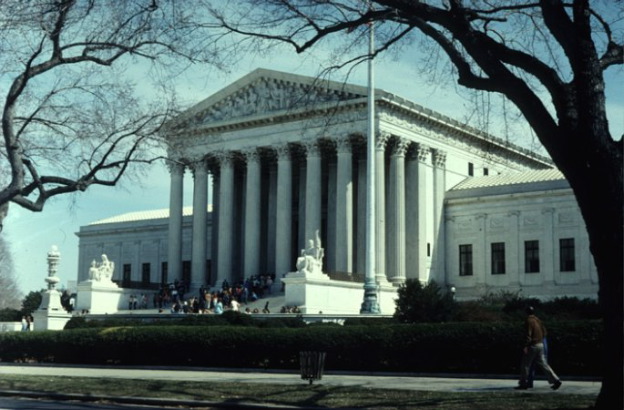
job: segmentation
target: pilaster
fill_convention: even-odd
[[[385,225],[386,211],[385,202],[386,198],[385,177],[385,151],[387,143],[390,137],[390,133],[380,133],[376,135],[375,146],[375,232],[376,243],[375,241],[375,279],[378,284],[387,282],[386,271],[386,256],[385,252],[386,244],[386,223]]]

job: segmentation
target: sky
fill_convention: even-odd
[[[59,288],[67,287],[69,281],[75,281],[77,276],[78,254],[78,239],[76,235],[80,227],[95,221],[129,212],[167,208],[169,204],[169,175],[162,163],[151,167],[141,186],[133,186],[122,181],[119,187],[92,186],[87,191],[73,196],[63,196],[52,199],[39,214],[12,205],[4,222],[3,232],[13,253],[14,266],[20,289],[24,294],[46,288],[47,254],[53,245],[58,247],[61,259],[57,275],[61,280]],[[383,57],[375,63],[375,87],[403,97],[416,103],[461,121],[469,111],[469,101],[458,97],[453,79],[449,79],[446,86],[432,83],[429,78],[419,75],[414,58],[407,53],[401,58]],[[318,73],[322,58],[314,55],[301,57],[287,49],[267,58],[250,56],[231,69],[231,73],[217,73],[206,67],[199,66],[189,70],[174,80],[172,86],[185,102],[198,103],[256,68],[265,68],[313,76]],[[614,136],[624,135],[624,79],[623,70],[612,70],[609,81],[607,100],[611,128]],[[366,65],[361,65],[350,74],[349,82],[365,86],[367,79]],[[184,206],[192,205],[192,179],[188,172],[185,177]]]

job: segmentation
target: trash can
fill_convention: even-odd
[[[309,383],[312,384],[314,380],[321,380],[324,368],[325,352],[308,351],[300,352],[300,356],[301,378],[305,380],[309,380]]]

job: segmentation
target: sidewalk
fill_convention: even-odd
[[[143,368],[135,367],[99,367],[44,365],[24,365],[0,363],[0,377],[4,375],[31,375],[112,378],[154,380],[176,380],[245,383],[300,384],[309,382],[301,379],[297,371],[282,371],[270,370],[264,371],[245,369],[182,368],[158,367]],[[401,389],[427,391],[442,391],[457,392],[512,391],[517,384],[517,379],[511,376],[503,377],[494,376],[432,375],[375,373],[368,374],[327,371],[322,378],[314,383],[332,386],[355,386],[380,389]],[[601,385],[600,381],[567,380],[564,376],[562,388],[555,393],[560,394],[577,394],[598,395]],[[535,388],[523,391],[523,393],[542,393],[551,391],[547,382],[541,378],[535,381]]]

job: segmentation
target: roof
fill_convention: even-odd
[[[161,209],[157,210],[152,210],[131,212],[118,215],[92,222],[88,226],[114,223],[134,222],[141,221],[164,219],[169,218],[169,209]],[[183,207],[183,216],[193,216],[193,206]],[[207,211],[212,213],[212,205],[208,205]]]
[[[468,178],[451,188],[450,191],[455,191],[502,186],[518,185],[552,181],[566,181],[565,176],[557,169],[553,168],[544,170],[534,170],[510,174],[502,174],[490,176],[474,177]]]

